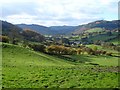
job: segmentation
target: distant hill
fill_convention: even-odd
[[[54,34],[52,35],[57,34],[68,34],[72,32],[76,29],[78,28],[75,26],[52,26],[48,27],[34,24],[26,25],[28,24],[18,24],[16,25],[22,28],[23,29],[27,29],[25,28],[30,29],[31,29],[36,31],[42,34]]]
[[[39,33],[36,31],[29,29],[23,29],[17,26],[18,25],[13,25],[13,24],[6,21],[0,21],[1,24],[2,22],[2,25],[0,27],[2,30],[2,35],[4,36],[8,36],[12,42],[14,38],[15,39],[19,39],[22,40],[25,39],[23,40],[35,41],[40,42],[44,40],[44,36]]]
[[[2,31],[4,35],[8,34],[8,30],[9,31],[14,28],[15,29],[18,31],[21,31],[23,29],[30,29],[42,34],[47,35],[63,34],[79,34],[87,30],[89,33],[89,30],[96,28],[100,28],[106,30],[114,30],[118,28],[118,25],[120,20],[107,21],[103,20],[100,20],[86,24],[77,26],[51,26],[49,27],[40,25],[32,24],[29,25],[25,24],[20,24],[14,25],[8,22],[4,21],[0,21],[2,24]]]
[[[92,22],[87,24],[82,25],[78,25],[80,26],[72,33],[75,34],[80,34],[80,33],[93,28],[101,28],[107,30],[113,30],[117,28],[118,28],[118,24],[120,23],[120,20],[107,21],[103,20],[99,20],[99,21]]]
[[[113,30],[117,28],[118,28],[118,26],[119,20],[108,21],[102,20],[97,20],[99,21],[95,21],[87,24],[76,26],[52,26],[48,27],[34,24],[29,25],[25,24],[18,24],[16,25],[24,29],[27,28],[34,30],[41,33],[42,34],[53,34],[51,35],[58,34],[69,34],[73,33],[74,34],[78,34],[87,30],[94,28],[101,28],[107,30]]]
[[[51,34],[51,33],[48,28],[48,27],[40,25],[32,24],[29,25],[25,24],[18,24],[16,25],[23,29],[29,29],[34,30],[42,34]]]
[[[2,29],[2,35],[7,35],[13,30],[19,33],[22,31],[22,28],[19,27],[10,23],[6,21],[1,21],[0,19],[1,26],[0,24],[0,28]]]
[[[50,29],[49,30],[54,32],[54,34],[71,34],[72,32],[78,28],[78,26],[52,26],[48,28]]]

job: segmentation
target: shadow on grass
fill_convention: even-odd
[[[88,57],[91,57],[87,55],[62,55],[60,56],[56,56],[59,58],[69,61],[77,63],[88,64],[94,65],[98,65],[100,64],[92,63],[92,59]]]

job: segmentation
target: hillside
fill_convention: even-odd
[[[118,86],[118,76],[117,69],[118,71],[116,64],[113,64],[116,66],[111,66],[113,61],[107,61],[112,57],[107,57],[106,56],[106,60],[104,60],[105,57],[102,57],[103,59],[97,61],[98,60],[94,59],[98,57],[93,57],[94,60],[93,61],[94,63],[98,63],[102,65],[105,64],[103,61],[106,61],[106,65],[108,66],[101,66],[89,64],[90,65],[79,64],[81,62],[75,62],[78,63],[78,64],[74,64],[74,63],[70,61],[66,61],[66,59],[61,59],[54,56],[52,56],[38,52],[33,51],[29,49],[14,45],[10,44],[3,44],[3,49],[2,53],[3,53],[2,59],[3,57],[2,65],[3,63],[2,72],[2,83],[3,83],[2,87],[5,88],[117,88]],[[86,60],[85,58],[89,58],[89,61],[91,56],[90,57],[86,56],[72,56],[72,58],[75,58],[83,61],[87,61]],[[113,57],[115,61],[117,60],[117,58]],[[100,55],[99,58],[101,58]]]
[[[20,33],[22,30],[23,29],[19,27],[10,23],[6,21],[1,21],[0,19],[1,26],[0,24],[0,28],[2,29],[2,35],[7,35],[7,37],[10,33],[10,32],[14,31],[18,33]]]
[[[21,27],[23,29],[28,28],[36,31],[42,34],[52,34],[50,35],[59,34],[71,34],[71,33],[75,34],[79,34],[87,30],[94,28],[100,28],[106,30],[113,30],[117,28],[118,28],[118,26],[119,20],[108,21],[102,20],[97,20],[99,21],[90,22],[90,23],[77,26],[52,26],[48,27],[34,24],[26,25],[28,24],[17,24],[17,26]]]
[[[47,28],[55,34],[61,34],[65,35],[70,34],[76,29],[77,29],[77,26],[50,26],[52,27]]]
[[[10,42],[12,43],[15,42],[22,41],[26,40],[31,41],[41,42],[44,41],[44,36],[37,32],[33,30],[29,29],[24,29],[24,30],[16,25],[13,24],[5,21],[0,21],[2,24],[0,28],[2,29],[2,34],[3,36],[7,36],[8,37]]]
[[[118,24],[120,24],[120,21],[119,20],[107,21],[103,20],[100,20],[86,24],[82,25],[78,25],[80,26],[72,33],[75,34],[79,34],[87,30],[89,30],[93,28],[100,28],[106,30],[113,30],[117,28],[118,28]]]
[[[92,33],[96,32],[100,32],[105,31],[101,28],[91,28],[93,29],[89,29],[84,32]]]
[[[4,61],[6,65],[8,65],[12,62],[13,63],[14,61],[14,65],[12,66],[16,65],[14,66],[18,65],[18,67],[21,66],[27,66],[31,65],[36,66],[36,65],[41,66],[47,66],[45,65],[49,66],[53,66],[57,64],[59,65],[57,66],[65,66],[69,65],[67,66],[72,65],[68,63],[61,59],[57,58],[54,57],[46,54],[40,53],[24,48],[14,45],[10,44],[4,44],[3,47],[3,63]],[[10,60],[10,61],[6,63],[6,61],[4,60]],[[21,52],[22,53],[17,53],[17,51]],[[9,56],[9,58],[7,57],[5,56]],[[16,61],[17,59],[17,63]]]
[[[48,27],[34,24],[29,25],[25,24],[20,24],[14,25],[8,22],[4,21],[0,21],[2,24],[2,34],[5,35],[9,35],[7,34],[11,31],[9,30],[15,30],[20,32],[22,29],[29,29],[34,30],[42,34],[49,34],[47,35],[52,34],[50,35],[59,34],[72,34],[70,33],[76,34],[80,34],[80,33],[85,31],[88,30],[92,29],[93,28],[101,28],[105,30],[113,30],[117,28],[118,28],[119,20],[109,21],[100,20],[98,21],[92,22],[84,25],[74,26],[52,26]]]
[[[26,25],[28,24],[18,24],[16,25],[22,28],[22,29],[26,29],[26,28],[34,30],[42,34],[49,34],[47,35],[52,34],[52,35],[59,34],[69,34],[74,31],[77,27],[75,26],[52,26],[48,27],[34,24]]]
[[[23,29],[29,29],[37,31],[38,33],[45,34],[51,34],[51,33],[48,28],[48,27],[40,25],[32,24],[29,25],[25,24],[18,24],[16,25]]]

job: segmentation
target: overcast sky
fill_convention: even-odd
[[[2,9],[1,15],[0,18],[1,20],[5,20],[14,24],[19,24],[23,23],[28,24],[36,24],[48,26],[63,25],[78,25],[87,23],[92,21],[101,20],[109,20],[109,21],[118,19],[118,1],[120,0],[1,0],[0,3],[0,9]]]

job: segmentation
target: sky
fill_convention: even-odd
[[[107,20],[109,21],[118,19],[118,4],[119,0],[1,0],[0,3],[0,19],[15,24],[19,24],[23,23],[28,24],[37,24],[47,26],[60,26],[64,25],[75,26],[79,25],[84,24],[98,20]]]

